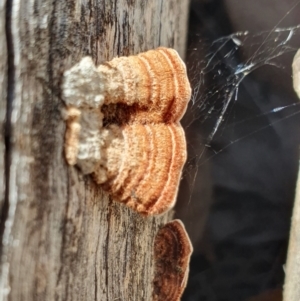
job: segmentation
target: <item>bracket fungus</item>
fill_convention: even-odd
[[[179,301],[186,285],[188,277],[190,256],[191,256],[193,249],[190,240],[183,224],[180,220],[173,220],[162,227],[158,232],[155,239],[154,247],[155,269],[153,301]]]
[[[191,88],[187,77],[185,65],[175,50],[161,47],[133,56],[116,58],[96,67],[90,57],[83,58],[80,62],[64,73],[62,88],[62,96],[66,105],[65,116],[66,121],[65,148],[65,154],[68,164],[78,166],[84,174],[92,174],[95,181],[111,194],[114,199],[119,201],[142,214],[147,215],[164,213],[174,205],[183,166],[186,160],[186,145],[184,132],[179,122],[186,110],[191,94]]]

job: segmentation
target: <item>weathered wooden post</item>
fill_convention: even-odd
[[[284,287],[284,301],[296,301],[300,300],[300,165],[299,170],[297,183],[296,187],[295,200],[292,219],[291,226],[286,267],[285,269],[286,275]],[[295,91],[300,98],[300,50],[298,50],[293,62],[293,82]]]
[[[124,300],[151,300],[153,287],[153,249],[154,237],[160,226],[170,220],[171,214],[145,218],[122,205],[111,200],[93,181],[90,176],[83,176],[77,168],[68,166],[63,153],[65,123],[61,114],[63,106],[61,87],[63,72],[88,54],[98,64],[117,56],[134,54],[161,46],[173,47],[184,57],[188,6],[188,0],[152,1],[107,1],[51,0],[38,1],[0,0],[0,126],[0,188],[1,222],[0,226],[1,248],[0,300],[28,301],[39,300],[99,300],[103,301]]]

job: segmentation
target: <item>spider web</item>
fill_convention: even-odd
[[[201,41],[203,49],[196,48],[189,49],[191,66],[188,66],[193,89],[193,93],[187,116],[182,122],[187,131],[195,125],[201,123],[201,127],[205,129],[203,133],[189,141],[189,148],[194,150],[188,160],[184,173],[184,177],[188,177],[187,181],[190,186],[189,202],[191,201],[192,193],[194,188],[199,167],[207,161],[232,145],[264,129],[293,116],[300,113],[298,102],[288,103],[283,101],[276,106],[259,114],[239,120],[233,115],[234,106],[239,100],[239,90],[245,79],[255,71],[265,66],[271,66],[283,72],[283,77],[290,77],[292,87],[291,65],[293,57],[300,46],[300,24],[295,26],[285,28],[275,27],[271,30],[257,33],[251,33],[247,31],[234,33],[216,40],[208,46],[209,42]],[[289,113],[265,126],[253,130],[231,141],[220,149],[213,148],[215,138],[221,135],[225,128],[235,128],[249,120],[259,118],[263,115],[277,114],[292,108]],[[208,53],[202,60],[198,61],[199,53]],[[207,150],[211,150],[209,156],[203,156]]]

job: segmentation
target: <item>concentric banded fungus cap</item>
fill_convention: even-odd
[[[62,85],[62,96],[66,105],[65,116],[66,124],[65,147],[65,153],[68,164],[78,166],[84,174],[91,174],[96,183],[100,185],[116,200],[144,215],[155,215],[164,213],[174,206],[183,167],[187,157],[185,136],[180,120],[185,112],[191,95],[191,87],[187,76],[185,64],[174,49],[161,47],[133,56],[116,58],[96,67],[90,57],[84,58],[77,64],[65,72]]]
[[[190,240],[183,224],[180,220],[173,220],[160,229],[157,234],[154,245],[155,269],[154,287],[153,296],[153,301],[179,301],[186,285],[188,277],[190,256],[191,256],[193,249]]]

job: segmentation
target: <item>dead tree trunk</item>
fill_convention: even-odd
[[[153,272],[153,240],[159,226],[170,220],[170,214],[153,218],[144,218],[110,199],[88,176],[84,177],[76,167],[67,167],[63,152],[65,124],[61,116],[63,105],[60,88],[63,72],[86,55],[91,55],[98,64],[116,56],[133,54],[160,46],[166,46],[176,48],[182,57],[185,47],[188,0],[152,1],[133,0],[123,1],[101,0],[97,1],[59,0],[28,1],[10,0],[0,0],[0,122],[2,129],[0,135],[1,255],[0,300],[28,301],[39,300],[99,300],[103,301],[124,300],[151,300]]]

